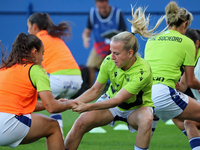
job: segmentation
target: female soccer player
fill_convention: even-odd
[[[145,58],[149,63],[152,69],[153,75],[152,97],[155,107],[155,115],[159,117],[162,121],[166,121],[173,118],[178,119],[183,119],[192,120],[200,122],[200,103],[184,94],[179,92],[174,88],[181,75],[180,67],[184,66],[187,85],[191,88],[196,89],[200,89],[200,82],[196,79],[194,75],[195,57],[196,50],[194,44],[192,40],[185,36],[185,33],[193,18],[192,14],[185,9],[185,8],[179,8],[176,2],[171,1],[166,7],[165,10],[168,27],[168,30],[159,35],[149,39],[146,45],[145,50]],[[190,143],[196,142],[191,140]]]
[[[58,26],[54,25],[50,17],[47,13],[34,13],[29,17],[27,22],[28,28],[28,32],[31,34],[35,35],[41,39],[43,43],[45,51],[44,52],[44,59],[42,63],[42,65],[48,74],[51,86],[51,89],[53,94],[56,99],[60,98],[60,97],[69,99],[76,94],[81,87],[82,83],[82,81],[81,72],[77,63],[69,49],[62,39],[64,38],[68,38],[71,34],[70,26],[69,26],[68,22],[61,22]],[[61,115],[60,113],[58,114],[51,114],[51,117],[57,120],[58,120],[60,126],[62,131],[63,124]]]
[[[58,113],[77,106],[74,102],[63,99],[56,101],[54,98],[50,88],[50,83],[47,75],[45,71],[41,66],[41,63],[43,59],[44,47],[40,39],[33,35],[27,35],[23,33],[20,33],[14,42],[11,52],[8,58],[3,57],[2,63],[0,67],[0,121],[1,119],[0,128],[0,146],[9,146],[13,148],[21,144],[27,144],[38,140],[43,137],[46,137],[47,145],[47,150],[64,150],[64,143],[58,122],[50,118],[40,114],[32,113],[34,111],[40,111],[46,109],[50,113]],[[37,91],[42,101],[37,101]]]

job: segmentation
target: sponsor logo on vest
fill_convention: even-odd
[[[160,36],[158,40],[159,41],[173,41],[181,43],[182,42],[182,38],[173,36]]]
[[[155,81],[159,81],[163,82],[165,78],[163,77],[153,77],[154,82]]]

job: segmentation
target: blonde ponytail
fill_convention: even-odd
[[[155,26],[153,29],[148,30],[149,23],[149,19],[150,15],[147,15],[149,16],[145,18],[145,13],[146,7],[144,10],[140,7],[138,7],[135,11],[134,13],[134,6],[133,8],[131,4],[132,12],[132,20],[128,20],[132,25],[131,29],[132,33],[137,33],[144,37],[148,38],[152,38],[151,37],[156,35],[160,33],[153,33],[158,27],[161,23],[165,17],[165,16],[160,17]],[[165,29],[161,31],[161,32],[165,30],[166,28]]]

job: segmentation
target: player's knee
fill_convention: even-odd
[[[50,119],[48,124],[50,125],[50,128],[54,128],[55,129],[60,128],[58,121],[54,119]]]
[[[184,122],[184,127],[187,128],[194,127],[195,126],[193,122],[194,121],[186,120]]]
[[[86,130],[90,123],[88,120],[89,119],[84,118],[86,117],[80,116],[75,122],[73,126],[74,129],[75,127],[75,129],[80,131],[81,130]]]
[[[148,130],[152,128],[153,116],[151,115],[145,115],[141,117],[139,117],[139,126],[143,128],[143,129],[147,128],[145,129]]]

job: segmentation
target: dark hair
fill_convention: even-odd
[[[0,67],[1,68],[7,68],[11,67],[16,64],[22,64],[35,63],[35,59],[32,55],[31,50],[34,48],[39,52],[41,48],[42,44],[42,41],[34,35],[30,34],[26,35],[25,33],[20,33],[15,40],[12,46],[12,49],[7,59],[6,56],[2,48],[2,63]],[[7,50],[6,51],[7,53]]]
[[[47,30],[48,33],[53,37],[58,37],[62,39],[62,37],[64,37],[68,39],[70,36],[71,38],[71,29],[69,23],[70,22],[60,22],[58,26],[54,25],[51,19],[50,18],[49,14],[45,13],[35,13],[31,15],[30,16],[28,20],[31,24],[35,24],[34,23],[38,26],[39,30]]]
[[[198,34],[196,30],[191,28],[188,28],[186,31],[185,36],[186,36],[191,39],[195,44],[198,39],[199,41],[199,38]]]
[[[197,31],[198,37],[199,42],[200,40],[200,30],[199,29],[195,29],[196,33]],[[199,47],[200,49],[200,45],[199,43]]]

